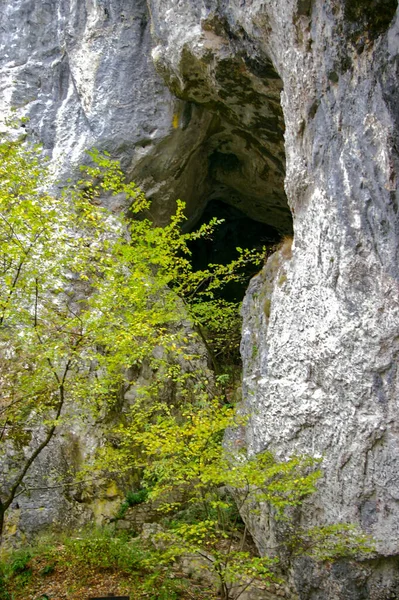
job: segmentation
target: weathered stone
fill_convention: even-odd
[[[362,52],[344,33],[346,24],[340,3],[313,2],[311,16],[296,17],[294,2],[285,6],[292,18],[270,10],[272,25],[268,42],[284,84],[282,99],[286,125],[287,174],[285,184],[294,219],[293,258],[280,261],[271,286],[269,274],[277,257],[272,257],[264,271],[251,285],[244,304],[243,358],[244,362],[244,398],[252,420],[247,430],[247,443],[254,452],[270,447],[282,458],[292,453],[308,453],[323,456],[324,475],[319,493],[307,503],[301,519],[307,524],[353,521],[375,536],[380,556],[397,555],[399,547],[398,481],[397,376],[399,310],[397,256],[398,240],[397,195],[397,110],[390,91],[396,73],[398,24],[395,19],[388,31],[374,41],[368,40]],[[320,569],[318,579],[308,564],[297,565],[295,572],[301,598],[388,598],[397,596],[397,576],[388,575],[387,562],[379,560],[368,563],[369,572],[363,583],[354,584],[363,567],[348,566],[335,571],[335,585],[326,584]],[[259,541],[266,548],[275,535],[264,518]],[[263,313],[267,301],[270,313],[267,319]]]
[[[302,517],[305,524],[353,521],[375,535],[380,556],[396,555],[399,548],[399,519],[397,498],[397,372],[399,320],[397,251],[398,233],[396,180],[398,163],[397,104],[392,93],[398,55],[398,22],[394,19],[397,3],[392,3],[378,24],[372,18],[369,5],[363,14],[364,28],[355,35],[344,3],[315,1],[309,5],[293,2],[232,2],[218,7],[210,1],[203,10],[190,2],[153,1],[159,44],[154,52],[157,67],[175,93],[206,106],[227,85],[217,77],[232,43],[235,58],[249,39],[253,55],[270,57],[283,83],[282,103],[286,128],[287,171],[285,186],[294,216],[293,257],[279,262],[275,278],[267,284],[271,267],[251,286],[244,306],[244,400],[252,419],[247,429],[247,443],[253,453],[271,447],[282,459],[292,453],[304,452],[324,456],[324,476],[319,492],[307,505]],[[353,587],[352,598],[385,597],[396,593],[396,578],[383,578],[377,561],[366,586]],[[341,571],[341,589],[329,591],[320,580],[323,598],[345,598],[345,585],[357,570]],[[218,37],[219,49],[212,36],[212,59],[205,70],[206,36],[210,29]],[[256,531],[261,549],[269,547],[273,533],[266,524],[262,536]],[[305,591],[306,570],[302,571],[301,598],[317,597]],[[201,26],[209,13],[215,26]],[[178,25],[184,14],[187,25],[183,32]]]
[[[2,107],[16,106],[31,118],[27,131],[43,141],[59,174],[69,174],[87,147],[107,148],[151,196],[157,221],[166,222],[178,195],[187,202],[191,222],[196,221],[208,200],[221,199],[283,232],[291,228],[283,187],[285,165],[285,190],[294,220],[293,257],[274,256],[250,286],[243,308],[244,404],[252,417],[246,431],[246,443],[252,453],[270,447],[281,457],[300,452],[323,455],[325,472],[318,494],[308,501],[302,516],[303,525],[348,521],[356,522],[377,538],[378,558],[360,565],[341,563],[329,570],[306,561],[293,565],[293,575],[301,600],[385,600],[399,596],[395,566],[399,548],[398,421],[399,285],[397,188],[399,131],[398,70],[399,25],[396,0],[168,0],[86,0],[78,3],[71,0],[15,0],[5,3],[0,22],[3,42],[0,71]],[[265,512],[254,526],[260,549],[268,548],[276,532]]]
[[[253,218],[273,225],[284,232],[291,229],[291,221],[283,188],[284,167],[283,120],[279,99],[281,82],[268,60],[267,67],[245,52],[235,56],[234,47],[223,27],[212,22],[212,14],[195,28],[175,26],[173,19],[179,16],[171,8],[165,20],[162,10],[169,8],[139,0],[133,4],[125,0],[87,0],[78,4],[67,0],[50,0],[39,5],[32,0],[7,3],[0,19],[3,46],[0,62],[0,90],[3,96],[2,113],[11,107],[31,119],[25,129],[42,142],[53,158],[54,168],[61,179],[69,175],[85,158],[85,150],[92,147],[104,149],[120,160],[129,177],[142,185],[153,202],[152,212],[159,223],[166,223],[174,209],[176,197],[185,199],[191,223],[197,219],[209,199],[219,198],[236,206]],[[169,23],[180,39],[179,49],[186,35],[195,42],[195,53],[184,47],[180,55],[180,74],[171,69],[160,38]],[[167,81],[174,95],[163,85],[161,77]],[[154,49],[154,39],[160,42]]]

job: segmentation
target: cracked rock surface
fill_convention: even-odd
[[[302,600],[386,600],[398,597],[399,499],[398,355],[399,351],[398,175],[399,121],[398,77],[399,23],[397,0],[86,0],[15,0],[2,3],[0,77],[2,110],[12,106],[30,117],[27,132],[43,142],[59,175],[69,174],[84,159],[84,149],[95,146],[119,158],[129,176],[142,185],[153,202],[157,221],[166,222],[178,196],[186,201],[189,219],[194,222],[210,200],[222,200],[284,233],[294,230],[292,252],[273,255],[261,273],[251,282],[243,307],[244,324],[242,346],[244,369],[243,404],[251,416],[246,432],[246,443],[252,453],[270,447],[282,458],[296,452],[322,455],[324,474],[318,493],[307,502],[301,521],[308,525],[351,521],[376,537],[378,556],[360,564],[342,562],[329,569],[304,560],[292,565],[292,579]],[[269,547],[277,532],[266,512],[250,524],[260,549]]]

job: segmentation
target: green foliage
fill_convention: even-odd
[[[220,298],[212,298],[207,300],[202,296],[190,302],[190,313],[201,332],[207,344],[208,348],[215,360],[215,370],[225,369],[230,365],[239,364],[239,348],[241,337],[241,327],[240,304],[235,302],[229,302]]]
[[[69,566],[78,567],[83,566],[90,569],[105,570],[111,569],[129,573],[138,570],[141,566],[146,554],[144,550],[135,539],[131,539],[127,535],[121,534],[116,535],[112,530],[106,529],[98,529],[85,531],[79,537],[71,538],[67,538],[64,543],[63,552],[63,559]]]
[[[239,427],[245,423],[245,419],[237,415],[234,408],[224,404],[217,398],[204,395],[202,401],[197,398],[189,402],[187,394],[178,410],[162,403],[136,405],[126,424],[118,427],[119,440],[117,452],[101,456],[103,461],[109,459],[108,469],[116,459],[119,468],[132,469],[137,465],[137,456],[141,457],[144,483],[150,491],[149,499],[157,504],[160,511],[168,515],[168,529],[158,536],[165,548],[157,560],[166,564],[183,555],[196,554],[205,558],[220,580],[221,590],[224,598],[236,598],[247,581],[259,578],[264,582],[277,580],[273,570],[277,561],[269,557],[254,557],[246,548],[246,533],[238,512],[254,512],[258,503],[269,503],[278,518],[285,519],[287,509],[301,504],[304,498],[315,491],[315,484],[320,474],[317,461],[308,457],[294,457],[279,464],[269,452],[251,456],[234,448],[222,448],[222,439],[226,429]],[[234,490],[238,510],[233,511],[228,489]]]
[[[32,575],[31,561],[32,557],[32,553],[30,549],[22,549],[14,552],[8,561],[0,561],[0,600],[7,600],[11,597],[8,591],[8,584],[10,580],[14,580],[16,587],[24,587],[29,581]]]
[[[30,550],[25,550],[23,549],[18,551],[14,554],[10,564],[10,573],[15,574],[19,574],[28,570],[29,570],[29,563],[32,557]]]
[[[127,422],[117,428],[118,446],[116,453],[109,452],[101,457],[108,469],[115,463],[118,469],[135,469],[139,456],[143,482],[149,489],[149,498],[165,516],[165,530],[156,536],[162,549],[157,558],[158,564],[168,564],[185,555],[196,555],[203,558],[208,566],[219,578],[221,596],[227,600],[238,598],[243,588],[256,578],[265,583],[277,580],[275,558],[254,556],[247,548],[246,532],[239,515],[256,515],[259,504],[267,504],[274,518],[280,520],[287,537],[282,542],[284,551],[296,555],[306,554],[318,560],[334,560],[340,557],[353,557],[372,551],[371,540],[346,524],[303,531],[292,522],[293,509],[300,507],[305,499],[316,490],[316,483],[321,474],[319,467],[320,460],[305,456],[295,456],[279,463],[269,451],[250,456],[232,442],[223,447],[221,441],[226,430],[237,431],[247,420],[238,415],[233,407],[224,404],[220,399],[205,395],[192,399],[188,391],[178,408],[159,402],[136,404]],[[233,511],[229,490],[233,491],[237,510]]]
[[[182,592],[189,588],[190,582],[179,579],[165,577],[165,570],[159,569],[154,569],[146,575],[141,588],[143,595],[150,600],[179,600],[182,596]]]
[[[7,589],[6,581],[3,574],[2,574],[0,569],[0,600],[11,600],[11,596]]]
[[[267,503],[275,518],[289,522],[289,512],[313,492],[320,473],[317,460],[299,455],[278,463],[269,451],[253,455],[243,452],[241,445],[221,446],[225,430],[238,430],[246,423],[219,392],[227,380],[221,372],[215,382],[197,352],[199,335],[212,353],[215,371],[218,357],[233,358],[239,338],[237,306],[220,300],[219,290],[228,282],[241,280],[244,266],[260,257],[255,253],[239,249],[237,258],[228,265],[211,265],[205,270],[193,272],[187,243],[195,237],[211,235],[216,219],[193,234],[183,234],[184,204],[178,201],[176,213],[165,228],[156,227],[147,216],[148,202],[134,184],[125,182],[119,164],[96,152],[90,153],[95,165],[86,168],[80,185],[65,189],[57,199],[50,194],[48,175],[37,148],[24,148],[17,142],[0,143],[0,365],[2,373],[0,384],[0,460],[12,461],[8,479],[0,492],[0,534],[3,515],[24,484],[27,471],[52,438],[58,426],[72,418],[67,409],[70,405],[74,414],[111,420],[112,411],[117,412],[126,391],[133,388],[135,398],[115,427],[109,425],[111,443],[100,450],[95,468],[90,464],[87,470],[134,471],[140,476],[144,489],[126,498],[125,506],[145,500],[145,496],[167,514],[197,512],[198,520],[171,519],[170,527],[161,535],[165,549],[147,557],[134,541],[104,534],[65,541],[63,556],[68,565],[87,565],[97,569],[119,569],[128,573],[143,564],[155,573],[154,565],[165,564],[186,553],[202,556],[219,578],[223,599],[237,598],[251,580],[274,581],[275,558],[254,556],[248,551],[239,513],[254,513],[260,503]],[[314,555],[321,559],[354,552],[363,542],[348,530],[343,536],[339,529],[310,531],[308,544],[302,534],[292,547],[305,554],[312,543]],[[131,202],[132,222],[114,216],[97,205],[101,193],[123,193]],[[145,366],[152,376],[140,385],[130,373]],[[225,490],[232,490],[239,509],[232,517],[231,503]],[[27,562],[19,573],[28,573]]]
[[[40,540],[25,553],[30,556],[29,561],[25,561],[21,552],[3,553],[3,559],[0,563],[0,600],[24,599],[28,597],[41,598],[47,597],[48,588],[54,580],[57,584],[58,593],[62,595],[59,586],[62,579],[66,593],[73,581],[73,587],[77,592],[90,581],[101,578],[106,582],[108,575],[115,586],[115,573],[118,580],[127,583],[126,592],[133,598],[147,598],[153,600],[194,599],[209,600],[214,594],[194,590],[191,582],[185,580],[158,563],[158,554],[149,548],[138,538],[133,539],[125,534],[117,534],[108,528],[81,531],[71,536],[53,536],[46,540]],[[14,564],[21,564],[25,563],[25,568],[16,572],[12,569]],[[29,568],[30,578],[23,577]],[[80,594],[72,597],[86,597],[87,593]]]
[[[50,563],[45,565],[40,572],[40,575],[45,576],[49,575],[53,573],[55,569],[55,563],[53,562]]]
[[[140,504],[146,501],[148,497],[148,490],[144,489],[142,489],[135,492],[136,491],[129,491],[126,495],[126,501],[129,506],[133,506],[139,504]]]
[[[144,214],[150,204],[133,183],[126,183],[118,163],[96,152],[90,154],[96,165],[84,168],[84,176],[77,186],[66,187],[57,198],[47,192],[50,187],[49,175],[38,148],[25,146],[18,142],[3,141],[0,145],[0,367],[2,373],[0,415],[0,458],[11,462],[8,479],[0,491],[0,535],[2,530],[4,514],[23,485],[30,467],[52,438],[58,426],[71,418],[66,409],[67,404],[84,418],[92,414],[103,418],[117,407],[124,392],[131,384],[129,369],[139,368],[145,363],[160,376],[152,389],[143,389],[140,393],[148,397],[160,390],[162,378],[180,385],[186,376],[172,366],[180,361],[193,362],[198,358],[189,349],[195,335],[182,330],[181,321],[190,315],[194,326],[215,332],[215,353],[220,352],[221,340],[233,324],[233,310],[225,310],[226,318],[223,326],[223,307],[214,300],[215,291],[226,281],[238,279],[237,270],[253,258],[244,250],[231,265],[217,266],[196,273],[192,271],[187,243],[193,237],[209,235],[215,225],[215,221],[192,234],[181,234],[181,226],[184,219],[184,204],[179,202],[169,225],[163,228],[155,226]],[[128,223],[98,206],[98,196],[105,193],[123,193],[131,203],[130,212],[135,218]],[[197,295],[211,303],[208,310],[198,307]],[[162,357],[155,350],[162,348]]]
[[[315,483],[321,472],[312,468],[319,462],[308,457],[296,457],[282,463],[276,462],[272,455],[267,452],[248,457],[241,452],[228,452],[221,443],[225,430],[242,425],[246,420],[236,416],[234,408],[224,404],[218,399],[208,397],[203,405],[185,402],[175,414],[172,407],[155,403],[150,406],[142,406],[140,411],[136,407],[127,424],[118,426],[120,437],[118,450],[126,469],[134,467],[136,454],[135,447],[145,455],[144,478],[150,490],[150,500],[158,499],[176,491],[176,487],[188,488],[193,496],[200,498],[216,486],[230,486],[236,489],[246,489],[253,500],[271,502],[276,509],[283,510],[286,506],[298,504],[306,496],[315,491]]]
[[[270,318],[271,308],[271,299],[269,298],[265,300],[264,305],[264,312],[265,316],[269,319]]]
[[[238,511],[237,505],[229,492],[226,489],[218,494],[218,498],[223,498],[223,504],[209,505],[203,502],[197,503],[185,503],[178,511],[173,513],[171,517],[166,516],[162,522],[169,528],[176,531],[182,523],[191,525],[207,519],[208,518],[215,521],[220,517],[223,519],[225,530],[244,531],[244,524]]]
[[[375,550],[375,543],[371,536],[362,533],[354,526],[350,524],[336,524],[331,526],[316,527],[306,530],[297,526],[291,530],[287,541],[287,545],[293,556],[309,556],[318,561],[332,561],[336,559],[357,557],[363,555],[367,556]]]
[[[125,500],[121,505],[115,518],[118,519],[122,519],[125,515],[129,507],[144,503],[148,498],[148,490],[143,489],[136,491],[129,491],[127,492]]]
[[[82,413],[90,397],[90,374],[94,358],[90,352],[96,341],[95,329],[84,298],[84,290],[90,295],[90,287],[103,281],[106,271],[104,257],[110,245],[105,234],[109,228],[116,238],[113,243],[116,251],[116,240],[121,234],[121,226],[110,221],[103,211],[90,205],[77,190],[65,190],[58,199],[45,192],[49,187],[48,174],[37,147],[24,148],[19,142],[5,142],[0,145],[0,366],[2,374],[0,385],[0,459],[9,462],[8,479],[3,482],[0,492],[0,536],[2,530],[4,513],[19,490],[31,465],[51,439],[57,426],[63,421],[65,402],[82,406]]]

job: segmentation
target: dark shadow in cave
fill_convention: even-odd
[[[272,246],[280,241],[281,235],[274,227],[252,219],[236,208],[217,198],[207,203],[200,220],[196,223],[195,230],[205,223],[209,222],[212,218],[223,219],[223,223],[216,228],[211,239],[200,238],[191,242],[189,246],[192,253],[192,262],[194,270],[206,269],[209,264],[227,264],[237,257],[237,247],[244,249],[260,249],[264,246]],[[220,291],[220,296],[227,301],[241,301],[248,286],[249,280],[259,271],[259,267],[253,266],[245,269],[244,273],[245,277],[242,283],[229,283]]]
[[[293,223],[284,188],[285,169],[284,118],[280,100],[283,83],[273,66],[269,57],[247,46],[246,41],[238,35],[231,55],[216,52],[211,62],[203,56],[203,66],[199,67],[200,58],[186,50],[182,64],[182,86],[172,90],[184,104],[181,109],[182,125],[177,134],[176,153],[182,155],[175,177],[181,190],[174,196],[186,199],[187,228],[194,229],[216,217],[225,221],[215,231],[212,240],[200,239],[191,244],[193,270],[204,270],[212,263],[227,264],[237,257],[236,248],[249,249],[274,246],[283,236],[292,234]],[[248,269],[242,285],[228,285],[220,295],[227,301],[241,301],[251,277],[261,268],[261,264]],[[211,20],[204,31],[213,31],[217,25],[218,35],[223,35],[224,25]],[[228,28],[224,33],[228,36],[232,33]]]

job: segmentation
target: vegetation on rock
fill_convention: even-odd
[[[221,442],[226,428],[238,432],[245,424],[245,416],[239,416],[226,395],[226,376],[217,369],[215,356],[231,353],[231,328],[236,326],[237,305],[223,303],[217,293],[225,283],[239,278],[244,264],[260,258],[259,254],[239,249],[238,258],[228,265],[212,265],[201,271],[192,270],[188,242],[197,236],[210,236],[217,223],[215,219],[195,233],[181,233],[185,205],[178,201],[176,213],[165,228],[155,227],[147,215],[149,203],[133,183],[125,183],[119,164],[94,151],[91,155],[95,166],[86,167],[84,179],[56,197],[49,193],[48,172],[41,164],[40,150],[5,140],[0,146],[0,393],[0,461],[2,468],[0,495],[0,534],[5,513],[17,496],[28,488],[27,475],[35,460],[52,441],[59,427],[67,428],[69,419],[104,418],[117,413],[109,428],[108,444],[101,448],[94,463],[86,466],[91,475],[97,471],[135,473],[146,492],[132,497],[132,503],[148,498],[169,520],[157,537],[157,565],[167,564],[187,555],[201,556],[218,578],[223,600],[236,599],[253,580],[274,581],[276,558],[254,556],[247,548],[247,532],[238,515],[256,511],[259,503],[268,503],[276,518],[289,521],[290,511],[314,491],[320,471],[312,457],[293,457],[278,463],[269,451],[250,456],[238,436],[225,448]],[[285,545],[311,556],[316,545],[310,540],[317,538],[318,556],[324,559],[367,548],[366,538],[339,526],[332,531],[319,529],[314,535],[292,537]],[[130,223],[98,206],[100,195],[122,193],[131,200]],[[197,350],[200,337],[214,356],[215,379]],[[142,384],[134,375],[145,365],[152,375]],[[197,518],[190,523],[183,517],[192,510]],[[232,518],[231,494],[239,507]]]
[[[234,263],[199,272],[192,272],[187,241],[194,236],[209,235],[216,223],[210,223],[194,234],[182,234],[179,227],[184,219],[182,202],[167,228],[154,227],[142,213],[149,207],[145,197],[132,183],[126,184],[118,164],[94,152],[95,166],[85,168],[85,181],[65,189],[57,197],[49,193],[49,175],[38,148],[26,147],[17,142],[5,141],[0,145],[0,357],[1,364],[0,459],[3,465],[0,494],[0,534],[6,510],[24,489],[27,475],[35,460],[51,441],[58,427],[69,419],[66,404],[82,417],[95,412],[102,415],[116,405],[130,384],[129,370],[148,360],[155,371],[165,364],[165,356],[156,357],[155,348],[161,348],[186,360],[190,357],[184,349],[190,339],[178,324],[190,313],[196,327],[207,326],[215,335],[210,345],[228,343],[228,329],[231,323],[231,311],[224,316],[223,307],[214,302],[214,290],[220,288],[222,281],[237,278],[236,268],[253,259],[253,254],[242,252]],[[129,224],[97,205],[99,195],[122,193],[132,202],[130,212],[135,217]],[[197,296],[208,299],[208,311],[197,307]]]

